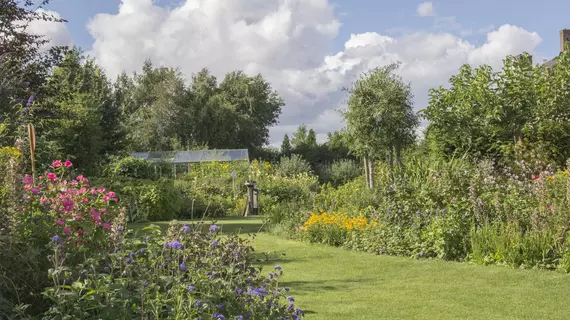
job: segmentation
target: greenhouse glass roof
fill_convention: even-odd
[[[248,149],[215,149],[213,150],[179,151],[168,151],[146,152],[142,152],[132,153],[131,156],[144,159],[149,161],[173,163],[176,164],[195,163],[206,162],[222,162],[245,161],[249,161]]]

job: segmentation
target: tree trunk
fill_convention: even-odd
[[[372,160],[369,160],[369,167],[368,171],[369,175],[369,187],[370,189],[374,189],[374,168],[375,164],[374,159],[370,159]]]
[[[401,154],[401,148],[399,144],[396,144],[395,147],[396,154],[396,158],[398,166],[402,167],[403,165]]]
[[[369,181],[369,175],[368,160],[366,155],[364,156],[363,157],[364,173],[365,175],[366,185],[368,188],[370,184]]]

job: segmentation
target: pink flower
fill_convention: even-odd
[[[110,230],[112,229],[112,225],[108,223],[104,223],[103,226],[104,229],[106,230]]]
[[[39,194],[40,191],[39,188],[34,187],[34,188],[31,189],[31,192],[35,195]]]
[[[55,174],[50,172],[50,173],[47,174],[47,178],[51,180],[55,180],[56,179],[56,175]]]
[[[82,198],[82,200],[84,203],[88,203],[89,202],[88,198],[84,198],[86,197]]]
[[[56,224],[59,228],[60,227],[64,225],[65,221],[62,219],[61,219],[57,221]]]
[[[114,198],[116,196],[115,192],[110,191],[107,195],[112,198]]]
[[[30,198],[30,195],[26,194],[24,194],[23,198],[27,200],[31,199]]]
[[[110,198],[107,196],[103,196],[102,200],[103,198],[103,202],[104,201],[108,202]]]
[[[25,175],[24,179],[24,183],[27,184],[31,184],[33,181],[32,177],[29,175]]]
[[[64,164],[65,166],[69,168],[70,166],[71,168],[73,164],[72,163],[70,160],[66,160]]]
[[[79,193],[84,193],[88,190],[84,187],[83,187],[79,189]]]
[[[25,190],[29,190],[33,187],[29,184],[28,184],[26,185],[25,185],[23,189]]]
[[[62,164],[61,160],[56,160],[52,163],[52,167],[57,168],[61,167],[62,165]]]
[[[71,234],[72,232],[71,228],[67,227],[65,228],[63,228],[63,233],[67,235]]]
[[[101,219],[101,213],[93,209],[91,209],[91,211],[92,217],[95,222],[99,222]]]
[[[105,188],[101,187],[97,188],[97,190],[100,194],[101,193],[105,192]]]
[[[91,194],[93,195],[97,195],[97,190],[96,192],[95,188],[91,188]]]
[[[548,210],[552,211],[553,209],[552,205],[550,205],[549,207],[548,205]]]

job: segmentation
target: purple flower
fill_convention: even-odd
[[[217,312],[213,314],[213,319],[216,319],[225,320],[225,316]]]
[[[209,229],[209,232],[214,233],[212,232],[216,232],[220,230],[219,226],[218,226],[214,224],[215,225],[211,225]]]
[[[190,292],[192,292],[196,290],[196,287],[192,285],[188,286],[187,290]]]
[[[26,106],[27,107],[29,108],[33,102],[35,98],[35,96],[36,95],[32,94],[27,101]]]
[[[202,306],[202,302],[201,301],[197,301],[196,303],[196,307],[200,308]]]
[[[105,272],[109,272],[110,270],[111,269],[107,266],[106,266],[103,268]]]
[[[266,290],[262,288],[257,288],[253,290],[253,294],[256,295],[261,298],[265,295],[269,295],[269,292]]]
[[[186,224],[184,224],[183,228],[183,232],[186,233],[188,233],[190,231],[190,227]]]
[[[280,270],[283,268],[279,265],[277,265],[273,268],[276,270]]]
[[[186,270],[186,266],[184,262],[182,262],[179,266],[180,271],[184,271]]]
[[[126,263],[129,264],[133,262],[131,261],[133,261],[131,257],[127,257],[126,259]]]
[[[211,247],[217,247],[219,243],[219,242],[220,241],[216,240],[211,243]]]
[[[218,309],[220,310],[223,310],[225,306],[223,303],[221,303],[218,305]]]
[[[290,290],[290,288],[286,287],[285,290],[287,292],[291,291]]]
[[[287,299],[288,300],[292,302],[296,301],[295,300],[293,296],[288,296]]]
[[[236,294],[239,295],[240,295],[244,292],[243,291],[241,288],[237,288],[236,290]]]
[[[53,236],[51,240],[52,242],[53,243],[58,244],[62,242],[62,240],[60,236],[58,235],[54,235],[56,236]]]
[[[180,242],[176,240],[169,242],[164,245],[165,248],[179,249],[183,249],[183,245]]]
[[[271,279],[275,278],[274,277],[274,274],[273,273],[269,273],[270,280]]]
[[[236,320],[244,320],[244,317],[242,315],[238,315],[236,318]]]

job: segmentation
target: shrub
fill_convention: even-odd
[[[280,175],[288,177],[293,177],[299,174],[307,173],[311,173],[311,167],[308,161],[304,160],[300,155],[294,154],[289,157],[282,156],[276,169],[276,172]]]
[[[118,158],[111,162],[104,170],[105,175],[117,179],[131,178],[132,179],[155,180],[165,177],[165,178],[172,177],[172,164],[152,162],[141,158],[133,157],[126,157],[124,158]]]
[[[21,183],[23,167],[22,165],[23,157],[22,153],[15,148],[11,147],[0,148],[0,236],[7,236],[12,225],[17,204],[21,199]]]
[[[113,188],[116,192],[121,204],[126,210],[129,221],[167,221],[171,220],[182,211],[183,202],[182,193],[175,185],[173,180],[163,178],[158,180],[139,180],[117,181],[108,181],[103,184]]]
[[[346,183],[352,180],[361,175],[361,170],[358,164],[353,160],[348,160],[344,160],[336,161],[331,165],[330,174],[330,178],[331,182],[335,185],[341,185]]]
[[[120,250],[97,258],[87,260],[84,264],[70,267],[78,272],[64,271],[65,264],[55,265],[51,274],[55,285],[44,292],[54,304],[42,319],[59,319],[67,317],[86,319],[120,319],[124,318],[181,319],[299,319],[304,312],[294,307],[294,298],[288,294],[289,289],[281,287],[279,283],[284,271],[277,265],[272,271],[263,275],[260,268],[254,267],[255,254],[248,240],[234,235],[219,237],[217,225],[212,225],[207,233],[200,232],[202,225],[178,225],[172,224],[164,241],[160,240],[160,230],[157,226],[145,227],[148,237],[135,237],[127,236],[120,246]],[[66,249],[54,244],[53,261],[60,261]]]

